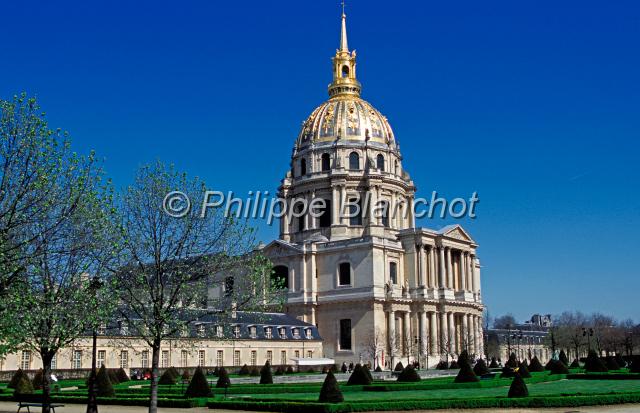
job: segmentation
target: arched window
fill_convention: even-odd
[[[321,169],[324,173],[324,171],[329,171],[330,169],[330,155],[327,153],[323,153],[321,157]]]
[[[302,202],[298,203],[295,203],[294,210],[295,214],[294,215],[297,225],[297,231],[304,231],[306,228],[306,217],[304,213],[303,215],[304,207],[304,206]]]
[[[282,265],[274,266],[271,277],[272,285],[273,287],[279,289],[285,289],[290,287],[288,282],[289,276],[288,277],[289,271],[288,267]]]
[[[319,207],[316,209],[319,221],[319,228],[327,228],[331,226],[332,217],[331,212],[331,200],[324,199],[324,203],[323,207]]]
[[[351,283],[351,268],[349,263],[341,263],[340,265],[339,263],[338,285],[342,286],[345,285],[350,285]]]
[[[390,262],[389,267],[389,278],[392,284],[396,285],[397,283],[397,263],[394,262]]]
[[[385,167],[385,160],[383,155],[382,154],[378,154],[376,160],[376,166],[378,170],[383,171],[384,171]]]
[[[362,218],[363,214],[362,207],[362,200],[359,198],[349,198],[349,217],[350,225],[355,226],[362,225]]]
[[[385,227],[389,228],[389,202],[387,201],[380,201],[378,204],[377,213],[381,220],[381,224]]]
[[[359,156],[357,152],[352,152],[349,156],[349,169],[353,170],[357,170],[360,169],[360,165]]]
[[[342,68],[342,73],[341,75],[343,78],[347,78],[349,75],[349,67],[347,65],[343,65]]]
[[[306,161],[306,159],[302,158],[300,161],[300,172],[301,176],[303,176],[307,174]]]
[[[399,166],[397,159],[395,162],[394,173],[397,175],[399,171],[398,165]]]

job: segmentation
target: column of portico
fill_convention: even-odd
[[[424,355],[428,355],[428,347],[429,349],[428,342],[429,339],[428,334],[428,325],[427,312],[423,310],[420,314],[420,343],[421,345],[420,354]]]
[[[476,331],[478,347],[478,353],[483,355],[484,351],[484,343],[482,327],[482,317],[480,316],[476,316]]]
[[[468,334],[470,346],[470,352],[471,352],[477,355],[478,354],[476,346],[476,331],[475,316],[471,314],[467,314],[468,320],[469,330]]]
[[[444,247],[440,247],[438,248],[439,252],[439,287],[441,288],[445,288],[446,284],[446,279],[445,258],[445,254]]]
[[[467,290],[466,259],[466,252],[461,251],[460,254],[460,263],[459,267],[460,271],[460,275],[461,283],[460,288],[463,292]]]
[[[471,347],[469,337],[469,329],[467,314],[462,314],[461,317],[462,320],[461,333],[460,335],[462,343],[461,350],[467,349],[465,350],[471,351]]]
[[[392,310],[388,312],[389,326],[388,339],[390,355],[393,356],[395,355],[397,347],[396,339],[395,312]]]
[[[375,186],[372,186],[365,196],[369,196],[368,211],[368,217],[370,225],[376,225],[379,223],[378,219],[375,214],[376,210],[375,209],[377,201],[377,191]]]
[[[416,260],[416,267],[415,265],[416,271],[416,278],[419,286],[423,286],[423,273],[424,269],[423,256],[422,245],[416,244],[415,248]]]
[[[428,249],[428,253],[429,261],[428,265],[429,275],[429,285],[432,289],[436,287],[435,266],[435,255],[434,246],[429,246]]]
[[[448,335],[449,333],[447,312],[440,312],[440,344],[439,353],[442,354],[445,352],[444,350],[449,348],[449,342]]]
[[[411,326],[410,317],[411,313],[408,311],[404,313],[403,326],[403,354],[408,355],[409,353],[409,348],[412,344],[411,339]]]
[[[339,217],[339,207],[340,203],[339,194],[339,190],[338,186],[334,185],[332,187],[332,225],[335,226],[340,224]]]
[[[429,312],[430,318],[429,334],[430,336],[430,355],[434,355],[438,354],[438,329],[437,316],[435,311]]]
[[[448,316],[448,324],[449,332],[448,330],[449,338],[449,344],[450,352],[453,353],[457,353],[457,341],[455,331],[455,322],[454,313],[449,311]]]
[[[430,282],[429,281],[429,270],[428,255],[428,251],[425,246],[421,245],[420,247],[421,253],[421,286],[424,287],[429,286]]]
[[[308,229],[309,228],[315,231],[316,227],[316,218],[312,215],[315,215],[309,210],[308,209],[307,214],[309,221]],[[311,199],[310,199],[308,204],[306,205],[309,205],[314,201],[316,197],[315,190],[312,190],[311,195]]]
[[[447,246],[446,251],[446,260],[447,282],[447,287],[450,289],[454,289],[453,273],[452,269],[451,254],[451,248]]]

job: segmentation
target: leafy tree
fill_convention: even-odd
[[[17,400],[22,400],[23,396],[33,394],[34,390],[32,383],[28,376],[25,374],[20,377],[18,381],[14,390],[14,398]]]
[[[271,368],[270,363],[267,361],[260,371],[260,384],[273,384],[273,380]]]
[[[528,397],[528,389],[522,377],[518,374],[516,374],[511,384],[508,394],[508,398],[513,398]]]
[[[200,366],[198,366],[195,371],[192,378],[190,383],[185,392],[185,396],[189,398],[206,397],[211,397],[212,393],[208,383],[205,375],[202,370]]]
[[[210,197],[205,184],[198,179],[191,179],[158,161],[153,166],[144,166],[137,173],[134,184],[128,188],[121,201],[123,254],[126,264],[117,273],[118,287],[123,305],[121,316],[128,324],[130,331],[148,344],[152,351],[149,413],[157,412],[158,385],[158,371],[161,345],[163,341],[177,335],[196,321],[214,312],[218,318],[230,318],[233,311],[263,311],[267,308],[278,308],[284,296],[282,286],[270,281],[271,265],[268,260],[253,248],[255,244],[255,231],[246,222],[227,215],[222,207],[199,208]],[[177,189],[193,203],[192,209],[182,197],[182,203],[174,202]],[[217,297],[207,297],[208,289],[224,291]]]
[[[344,401],[344,399],[339,387],[338,383],[331,371],[326,376],[321,389],[319,397],[319,402],[324,403],[340,403]]]
[[[115,397],[115,392],[107,370],[103,364],[99,370],[96,376],[96,392],[99,397]]]
[[[230,387],[231,383],[228,373],[224,367],[219,370],[218,380],[216,386],[218,388],[226,388]]]

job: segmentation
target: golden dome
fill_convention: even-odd
[[[393,132],[386,118],[370,104],[366,101],[360,98],[361,86],[356,77],[356,51],[349,51],[347,41],[346,16],[343,11],[341,28],[340,47],[333,58],[333,81],[328,88],[330,99],[315,109],[303,124],[302,128],[297,141],[297,147],[300,149],[312,143],[327,142],[342,140],[369,141],[389,145],[394,144]]]
[[[304,123],[298,139],[298,148],[314,143],[334,141],[338,139],[347,140],[368,141],[391,145],[394,141],[393,132],[386,118],[368,102],[356,96],[341,96],[329,100],[316,108]]]

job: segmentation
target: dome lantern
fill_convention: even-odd
[[[348,48],[346,22],[346,16],[343,9],[341,31],[340,48],[336,50],[336,53],[332,60],[333,62],[333,81],[329,86],[328,91],[330,97],[347,96],[360,96],[361,85],[356,78],[356,50],[350,52]]]

